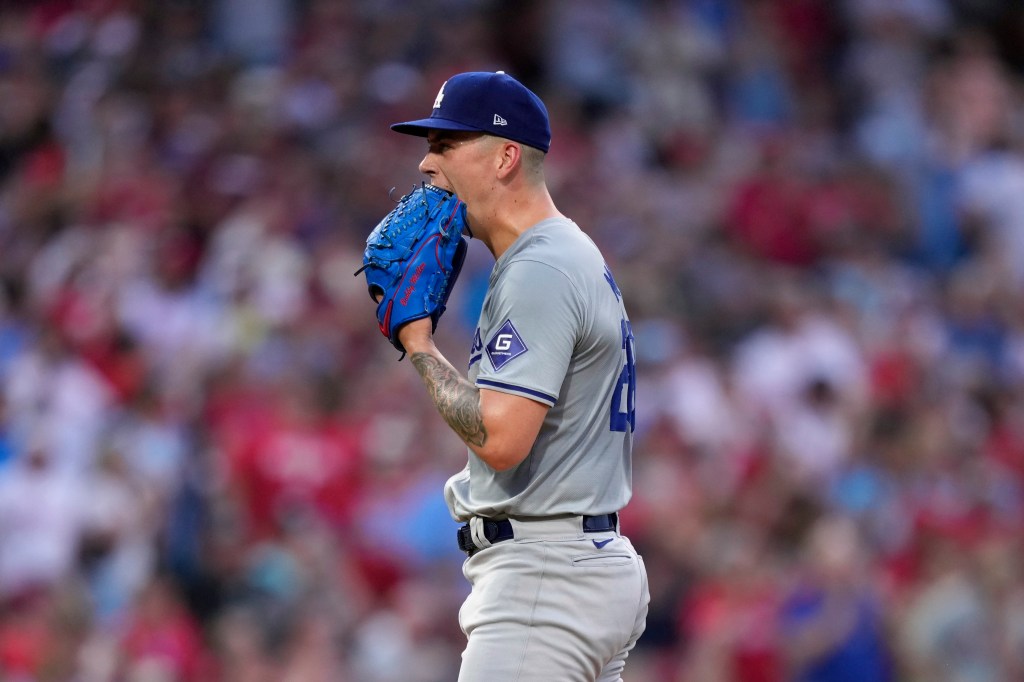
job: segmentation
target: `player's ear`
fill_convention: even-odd
[[[498,177],[502,179],[522,164],[522,149],[521,144],[504,139],[498,149],[497,157],[496,157]]]

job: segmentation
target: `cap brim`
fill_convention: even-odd
[[[423,137],[427,136],[429,130],[473,131],[480,132],[484,132],[479,128],[471,126],[458,122],[437,117],[416,120],[392,124],[390,127],[394,131],[405,134]]]

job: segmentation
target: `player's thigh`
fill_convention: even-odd
[[[460,624],[468,639],[462,658],[459,682],[521,682],[558,679],[567,682],[592,682],[594,676],[587,671],[595,665],[587,662],[586,643],[577,641],[579,628],[573,624],[571,615],[560,615],[561,629],[556,625],[551,613],[559,598],[555,594],[568,567],[545,543],[509,543],[501,544],[480,552],[466,562],[464,569],[473,589],[460,610]]]
[[[637,636],[637,624],[646,613],[648,595],[641,562],[626,541],[617,551],[599,551],[589,542],[510,543],[485,550],[466,562],[466,574],[474,587],[460,614],[460,622],[468,638],[459,682],[518,682],[559,680],[566,682],[593,682],[610,661],[632,646]]]

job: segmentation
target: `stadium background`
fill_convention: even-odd
[[[424,115],[441,81],[459,70],[506,70],[543,95],[555,128],[548,177],[559,206],[600,243],[628,300],[640,355],[634,498],[622,521],[647,560],[653,596],[647,632],[631,660],[627,679],[646,682],[916,681],[1009,682],[1024,679],[1024,106],[1024,7],[996,0],[489,0],[217,0],[6,0],[0,10],[0,678],[6,681],[438,682],[455,679],[461,642],[456,612],[466,589],[440,486],[463,463],[464,451],[420,396],[417,377],[378,334],[357,268],[365,235],[390,206],[389,189],[412,187],[424,145],[388,131],[388,123]],[[440,329],[439,346],[457,365],[464,358],[491,262],[477,243]]]

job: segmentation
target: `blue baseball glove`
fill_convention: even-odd
[[[364,272],[371,297],[379,301],[376,312],[380,330],[399,351],[406,353],[396,333],[405,323],[430,316],[434,331],[462,267],[469,242],[462,234],[466,226],[466,205],[452,194],[433,185],[421,184],[399,200],[395,208],[376,226],[367,239],[362,266],[355,274]]]

